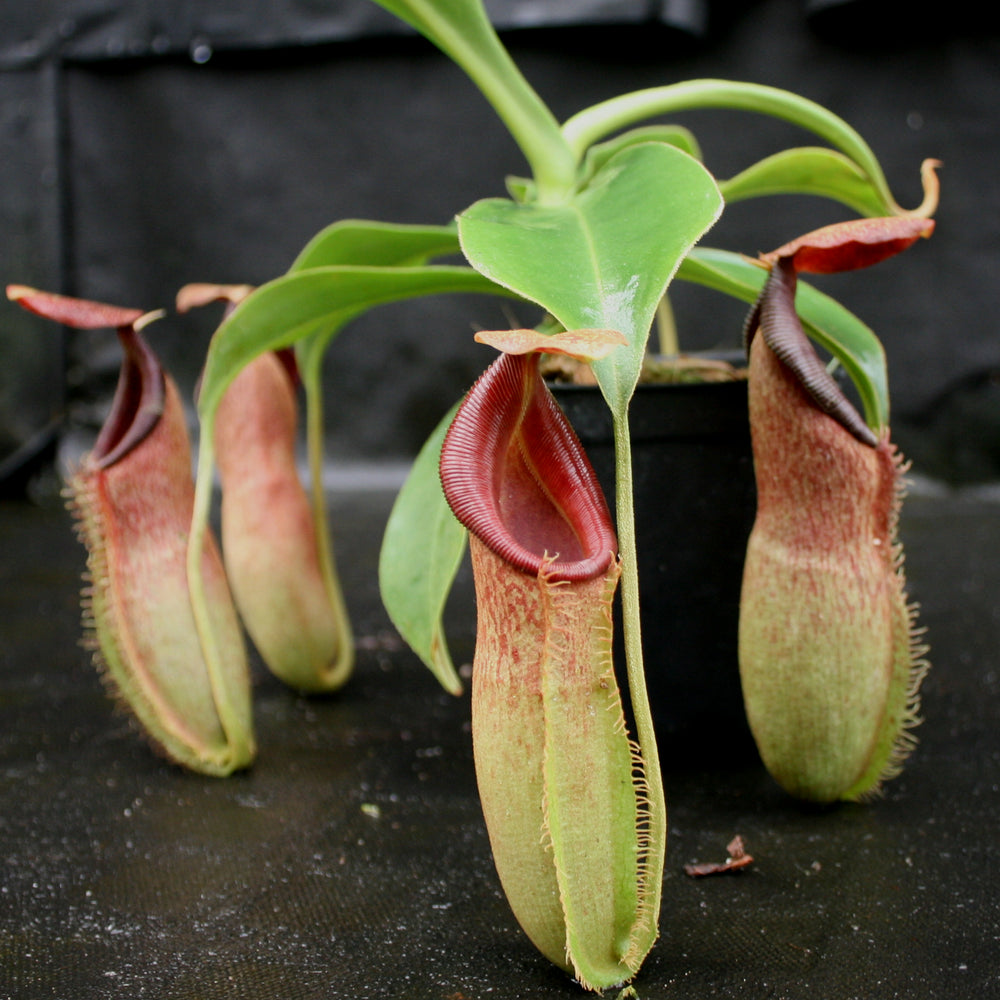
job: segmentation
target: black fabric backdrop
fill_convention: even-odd
[[[476,198],[502,193],[505,175],[524,171],[520,155],[477,90],[434,49],[366,0],[286,3],[64,3],[4,4],[0,14],[0,214],[5,236],[0,252],[1,278],[148,308],[170,305],[178,286],[196,280],[261,282],[283,271],[306,240],[325,223],[347,216],[443,223]],[[881,334],[889,354],[895,435],[922,473],[960,479],[994,478],[1000,469],[1000,360],[996,176],[1000,47],[992,11],[962,3],[918,17],[909,4],[777,0],[739,3],[509,0],[488,5],[526,74],[560,118],[623,90],[699,76],[740,78],[793,88],[830,106],[860,129],[883,160],[896,195],[904,205],[919,201],[918,164],[927,156],[942,158],[944,192],[934,241],[872,272],[838,278],[829,287]],[[487,301],[436,299],[380,310],[346,330],[329,355],[328,452],[342,463],[406,459],[492,356],[470,339],[474,327],[509,323],[512,315]],[[65,391],[73,426],[90,431],[104,414],[119,355],[111,338],[75,335],[64,344],[50,326],[3,302],[0,318],[0,459],[60,416]],[[842,213],[817,201],[788,198],[733,206],[706,242],[756,253]],[[701,136],[709,164],[723,176],[800,137],[795,130],[767,121],[736,145],[730,139],[744,115],[701,113],[682,116]],[[681,287],[676,302],[689,348],[736,344],[744,309]],[[194,384],[215,312],[155,326],[153,341],[188,392]]]
[[[359,647],[358,675],[337,699],[299,699],[257,669],[254,699],[262,757],[252,772],[221,782],[185,774],[157,760],[111,705],[80,648],[77,584],[84,557],[58,504],[0,503],[0,996],[16,998],[346,998],[573,997],[580,991],[536,954],[516,927],[497,885],[475,792],[465,700],[447,697],[394,635],[379,605],[373,565],[392,492],[334,494],[330,513]],[[343,215],[441,222],[475,198],[502,192],[504,174],[523,170],[519,155],[473,87],[428,46],[359,2],[8,3],[0,7],[0,278],[149,307],[166,305],[187,280],[261,281],[282,270],[317,228]],[[719,997],[959,1000],[1000,997],[997,821],[998,572],[996,491],[917,494],[902,513],[909,577],[933,646],[919,747],[909,767],[874,806],[805,810],[782,795],[747,747],[730,748],[721,762],[663,741],[671,820],[663,935],[637,986],[644,1000]],[[878,282],[846,276],[833,287],[883,335],[890,358],[898,436],[923,472],[971,479],[998,475],[997,117],[1000,42],[980,10],[954,3],[919,21],[911,5],[868,2],[634,3],[529,0],[490,5],[527,74],[561,117],[620,90],[702,75],[740,77],[794,88],[837,109],[873,142],[901,202],[919,199],[916,166],[927,155],[944,159],[944,193],[935,240],[882,267]],[[470,342],[474,325],[508,321],[489,302],[445,300],[382,311],[347,331],[330,356],[329,451],[340,465],[409,458],[439,414],[479,371],[489,354]],[[110,338],[61,335],[4,302],[0,319],[0,480],[23,482],[16,470],[49,453],[64,406],[84,434],[102,418],[119,358]],[[711,240],[753,252],[830,217],[828,207],[778,201],[734,208]],[[696,116],[709,159],[724,175],[789,138],[771,123],[738,149],[728,145],[736,116]],[[154,342],[189,391],[212,324],[207,318],[160,323]],[[677,304],[697,346],[735,342],[743,308],[712,311],[693,293]],[[732,833],[743,833],[756,862],[743,876],[688,880],[683,862],[720,859]],[[469,582],[464,576],[447,624],[460,663],[473,643]]]

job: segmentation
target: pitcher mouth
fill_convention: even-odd
[[[540,376],[537,355],[502,355],[490,366],[466,397],[445,439],[441,461],[441,479],[445,494],[457,518],[490,549],[518,570],[536,576],[543,569],[552,580],[581,581],[602,574],[616,556],[617,541],[604,495],[580,442]]]
[[[116,329],[124,355],[111,408],[96,441],[89,460],[98,468],[104,469],[119,461],[145,439],[156,425],[164,411],[166,391],[165,373],[157,357],[142,337],[140,331],[164,314],[163,309],[150,312],[40,290],[22,285],[7,285],[7,297],[32,313],[79,330]]]
[[[91,459],[98,468],[107,468],[119,461],[143,441],[156,426],[164,412],[166,387],[164,371],[157,357],[138,331],[139,321],[134,326],[118,327],[118,336],[125,354],[111,408],[91,453]]]

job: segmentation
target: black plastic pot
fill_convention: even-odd
[[[745,380],[709,383],[639,384],[630,411],[644,660],[659,739],[705,755],[753,748],[743,709],[737,658],[738,611],[745,549],[755,512],[755,490]],[[610,414],[597,387],[552,385],[553,392],[584,445],[614,511],[614,446]]]

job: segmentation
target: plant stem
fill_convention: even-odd
[[[659,354],[663,356],[674,356],[680,353],[679,339],[674,312],[667,293],[664,293],[657,305],[656,314],[657,348]]]
[[[538,202],[543,204],[563,201],[571,192],[576,184],[577,162],[563,138],[556,120],[534,90],[511,62],[509,72],[498,72],[477,62],[465,68],[503,121],[528,162],[536,185]],[[498,40],[498,46],[508,60],[509,56]]]
[[[333,615],[337,638],[337,656],[328,679],[332,684],[345,680],[352,670],[354,661],[354,641],[343,592],[336,569],[326,510],[326,499],[323,481],[323,417],[321,371],[319,363],[302,367],[302,377],[306,401],[306,430],[311,504],[320,570]]]
[[[616,516],[620,558],[622,563],[621,588],[623,631],[626,671],[637,741],[642,751],[648,799],[648,850],[647,859],[649,904],[654,920],[659,912],[667,831],[667,816],[658,749],[646,685],[642,647],[632,464],[629,421],[627,412],[613,415],[616,475]]]
[[[864,170],[887,204],[895,205],[880,165],[871,149],[859,134],[843,120],[818,104],[788,91],[763,85],[714,79],[703,79],[641,90],[619,96],[590,107],[567,120],[562,129],[564,136],[577,157],[581,157],[594,142],[612,132],[652,117],[672,112],[702,108],[729,108],[768,114],[814,132],[849,157]]]
[[[234,716],[226,694],[221,656],[204,589],[202,567],[212,497],[214,460],[211,424],[202,433],[199,449],[192,517],[186,555],[186,570],[191,609],[215,704],[228,749],[225,759],[219,759],[218,763],[225,774],[238,765],[250,763],[255,753],[251,735],[248,741],[244,728]]]
[[[577,161],[554,116],[522,74],[494,29],[480,0],[461,0],[447,4],[437,0],[376,0],[382,5],[415,27],[463,69],[481,91],[504,123],[529,163],[535,181],[539,203],[561,202],[571,193],[576,183]]]

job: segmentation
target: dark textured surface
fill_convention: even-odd
[[[334,494],[330,509],[360,646],[357,675],[341,696],[303,700],[261,674],[255,691],[260,760],[251,772],[222,781],[187,775],[151,756],[123,716],[114,713],[77,639],[76,578],[83,561],[62,509],[0,504],[0,997],[19,1000],[140,998],[217,1000],[560,998],[582,994],[534,952],[512,920],[497,886],[475,792],[465,698],[451,699],[394,639],[376,600],[373,561],[390,494]],[[642,1000],[725,998],[977,1000],[1000,996],[1000,862],[997,833],[1000,812],[1000,611],[1000,502],[975,497],[916,495],[907,504],[903,523],[913,595],[922,601],[933,649],[920,746],[904,775],[873,805],[811,810],[787,799],[745,750],[710,766],[669,742],[663,748],[671,821],[661,937],[635,986]],[[732,834],[741,833],[756,862],[742,874],[694,881],[682,872],[686,861],[721,861]],[[471,600],[465,590],[449,611],[456,654],[466,660],[471,647]]]

